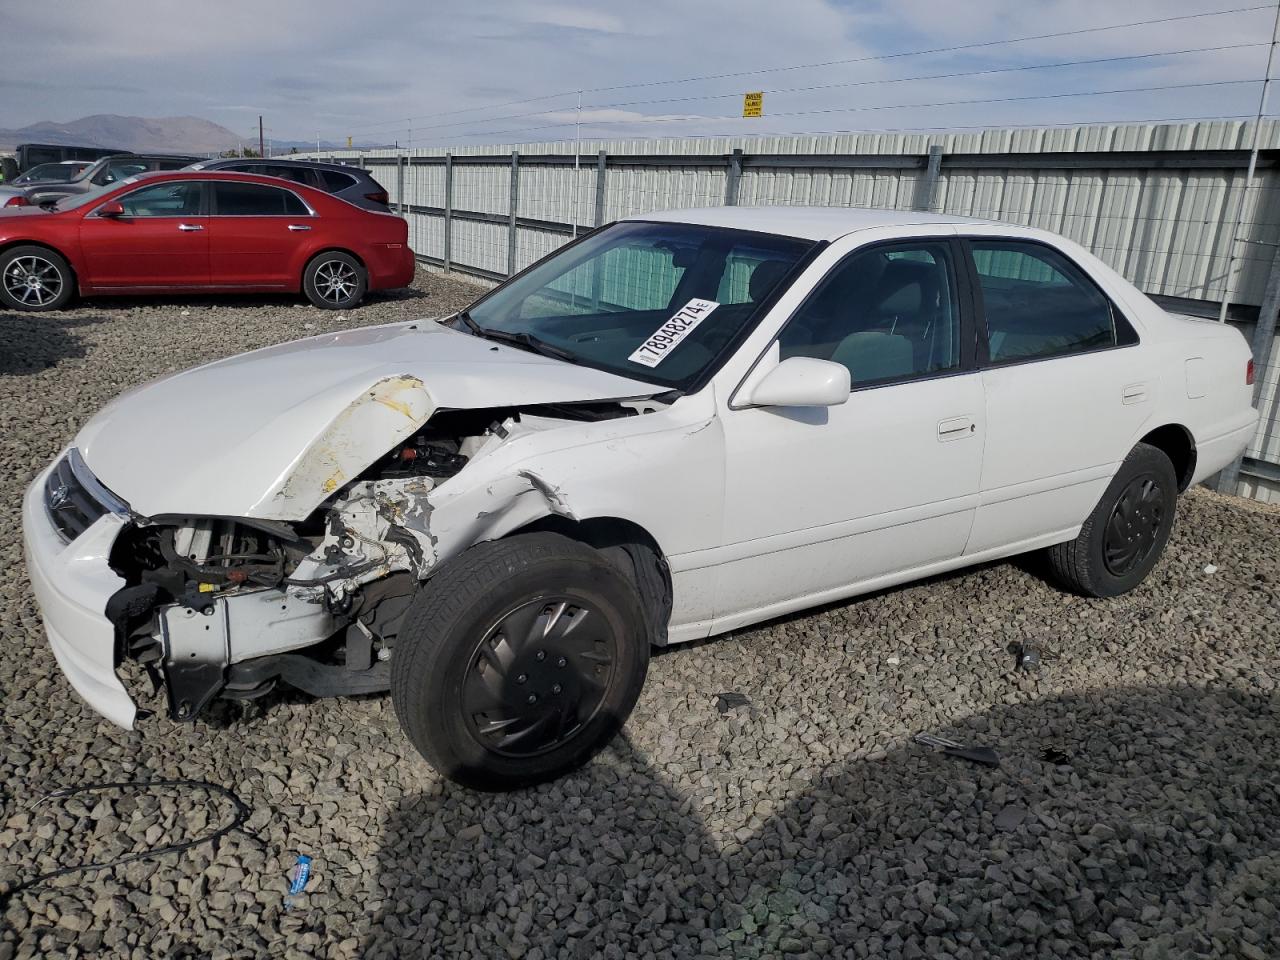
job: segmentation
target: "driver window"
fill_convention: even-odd
[[[879,246],[853,253],[833,269],[789,321],[778,339],[782,358],[805,356],[837,362],[848,367],[854,386],[891,382],[934,374],[959,367],[959,317],[950,247],[946,242],[924,242]]]
[[[191,182],[165,182],[135,190],[120,199],[126,217],[198,216],[200,212],[200,184]]]

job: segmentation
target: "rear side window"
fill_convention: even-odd
[[[990,362],[1001,363],[1043,359],[1137,343],[1136,333],[1096,284],[1063,255],[1044,245],[1023,242],[971,240],[970,245],[984,304]]]
[[[337,171],[327,170],[320,170],[319,173],[323,182],[325,191],[332,193],[336,193],[354,186],[357,182],[356,178],[348,174]]]
[[[145,161],[116,161],[108,164],[94,179],[95,184],[100,185],[119,182],[147,171],[147,165]]]
[[[214,214],[220,216],[306,216],[309,212],[299,198],[289,191],[260,184],[219,182],[214,184]]]
[[[251,171],[262,175],[275,177],[310,186],[312,185],[305,168],[296,167],[279,164],[262,164]]]

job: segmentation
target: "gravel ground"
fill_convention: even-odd
[[[215,357],[332,328],[442,313],[473,298],[474,287],[424,274],[412,290],[338,317],[288,300],[95,302],[43,319],[0,314],[0,553],[13,573],[0,587],[0,889],[46,870],[200,837],[231,816],[229,801],[196,787],[107,792],[29,806],[53,787],[132,779],[201,778],[231,787],[253,810],[246,830],[191,850],[90,875],[69,876],[12,894],[0,915],[0,958],[45,956],[118,957],[681,956],[1018,957],[1270,957],[1280,952],[1280,597],[1280,512],[1199,490],[1184,498],[1169,553],[1145,586],[1118,601],[1087,601],[1054,590],[1033,562],[990,565],[657,655],[626,736],[580,773],[518,795],[479,795],[442,782],[405,744],[386,697],[320,701],[285,694],[245,707],[226,704],[192,726],[155,718],[130,734],[99,720],[73,695],[44,643],[21,563],[19,492],[96,408],[129,385]],[[911,743],[920,730],[998,748],[1003,766],[983,768]],[[314,857],[311,885],[286,911],[287,874],[299,851]],[[1029,639],[1044,645],[1046,662],[1036,674],[1015,672],[1009,645]],[[717,704],[721,692],[743,694],[744,705]]]

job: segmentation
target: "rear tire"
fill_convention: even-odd
[[[422,586],[405,617],[391,661],[392,698],[399,722],[412,743],[438,772],[460,784],[486,790],[513,789],[553,779],[585,763],[623,727],[641,691],[649,661],[649,636],[637,589],[616,566],[591,547],[555,533],[534,533],[478,544],[446,564]]]
[[[309,262],[304,272],[303,291],[312,304],[323,309],[346,309],[354,307],[362,301],[368,288],[367,272],[361,263],[351,255],[337,251],[328,251],[318,255]]]
[[[0,305],[10,309],[33,312],[56,310],[64,306],[75,292],[74,274],[64,257],[49,248],[35,245],[25,245],[12,248],[0,254]]]
[[[1160,559],[1174,525],[1178,481],[1170,458],[1158,448],[1140,443],[1130,452],[1075,540],[1053,546],[1047,552],[1051,569],[1056,579],[1071,590],[1092,597],[1114,597],[1130,591],[1145,579]]]

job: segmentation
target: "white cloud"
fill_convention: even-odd
[[[238,129],[260,111],[274,136],[405,140],[412,124],[414,142],[483,142],[503,131],[525,130],[518,139],[566,137],[578,89],[584,89],[584,123],[609,136],[990,124],[1242,113],[1256,105],[1256,84],[1146,93],[935,107],[865,108],[1255,77],[1262,69],[1271,22],[1265,11],[918,57],[906,57],[677,83],[671,81],[961,44],[1202,11],[1204,0],[1044,0],[975,0],[961,5],[929,0],[704,0],[650,0],[646,3],[496,0],[486,4],[389,0],[354,9],[344,0],[221,0],[216,15],[194,18],[166,0],[133,0],[127,17],[101,17],[95,0],[64,0],[57,18],[31,3],[7,9],[0,37],[0,85],[56,74],[58,84],[30,85],[0,104],[0,127],[107,112],[159,116],[194,113]],[[1260,43],[1258,47],[1071,68],[789,92],[791,88],[1235,43]],[[747,89],[769,89],[763,119],[742,121],[738,97]],[[488,105],[565,91],[566,95],[518,105]]]

